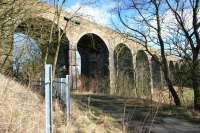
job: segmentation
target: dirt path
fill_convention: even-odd
[[[195,122],[191,122],[191,119],[187,118],[187,120],[183,114],[183,110],[179,110],[179,115],[171,113],[170,115],[169,111],[165,111],[164,107],[157,108],[157,106],[151,106],[157,104],[150,101],[145,100],[141,99],[130,98],[116,97],[107,96],[91,95],[73,95],[74,99],[79,101],[79,103],[87,105],[89,105],[91,109],[92,109],[97,112],[101,112],[106,113],[115,118],[116,120],[125,125],[130,133],[135,132],[140,133],[138,132],[143,132],[145,133],[150,131],[152,133],[200,133],[200,122],[198,125],[199,120]]]

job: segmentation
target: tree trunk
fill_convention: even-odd
[[[194,92],[194,108],[195,110],[200,111],[200,92],[199,79],[198,79],[199,74],[198,67],[199,67],[198,63],[199,65],[198,61],[193,61],[192,68],[192,84]]]
[[[181,103],[178,95],[173,86],[172,82],[169,77],[169,70],[167,60],[165,56],[165,54],[164,43],[162,39],[161,34],[158,34],[159,42],[160,40],[161,52],[162,64],[162,68],[164,75],[165,80],[167,84],[169,90],[172,95],[172,96],[174,100],[174,104],[175,102],[176,106],[181,106]]]
[[[197,80],[195,79],[193,79],[193,83],[194,95],[194,109],[198,111],[200,111],[200,88]]]
[[[61,43],[62,42],[58,41],[56,49],[56,51],[53,62],[53,67],[52,76],[53,80],[55,77],[56,69],[58,57]]]
[[[168,88],[172,95],[175,103],[177,105],[175,106],[180,106],[181,104],[180,100],[176,91],[175,90],[171,81],[169,78],[169,72],[167,60],[165,54],[165,45],[162,37],[161,30],[161,26],[159,12],[159,5],[156,4],[156,2],[153,4],[155,4],[156,12],[157,28],[157,34],[160,45],[161,54],[162,64],[162,68],[164,75]]]
[[[43,65],[45,66],[47,63],[48,56],[49,50],[48,46],[50,45],[48,45],[44,51],[43,54]]]
[[[177,93],[174,88],[172,82],[169,78],[169,70],[168,72],[169,69],[168,68],[166,59],[164,57],[163,66],[164,78],[165,78],[168,88],[170,92],[171,93],[174,100],[174,102],[176,105],[177,106],[181,106],[181,103]]]

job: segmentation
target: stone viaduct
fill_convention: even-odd
[[[121,34],[111,29],[90,21],[63,11],[58,18],[55,14],[56,10],[48,5],[40,3],[36,4],[32,4],[26,7],[26,13],[19,15],[15,20],[16,22],[8,34],[12,34],[15,32],[21,32],[26,34],[28,30],[35,31],[34,34],[28,34],[37,40],[43,38],[43,41],[40,41],[40,47],[44,47],[48,43],[49,34],[52,29],[52,23],[56,24],[64,34],[62,38],[57,67],[57,71],[61,69],[65,69],[64,74],[73,74],[75,71],[77,62],[75,57],[75,53],[79,52],[81,59],[81,73],[83,82],[91,87],[96,87],[96,92],[130,96],[148,96],[153,91],[152,88],[160,88],[163,81],[160,66],[154,61],[151,58],[144,50],[140,43],[124,36]],[[41,37],[41,35],[37,34],[41,29],[46,32],[48,36]],[[63,17],[73,17],[68,23]],[[4,46],[9,41],[3,40]],[[154,53],[159,56],[155,49]],[[59,28],[55,33],[59,32]],[[53,40],[56,40],[53,35]],[[48,63],[51,63],[50,59]],[[79,24],[74,23],[75,21]]]

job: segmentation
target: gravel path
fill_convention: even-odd
[[[72,96],[81,103],[83,103],[86,105],[90,104],[90,107],[108,114],[113,117],[118,121],[125,124],[128,129],[129,133],[144,133],[148,132],[153,133],[200,133],[200,123],[195,122],[195,123],[188,120],[183,117],[181,118],[178,117],[173,115],[169,116],[159,114],[164,111],[160,108],[158,111],[156,107],[152,108],[152,106],[150,105],[157,104],[143,99],[130,98],[116,97],[107,96],[91,95],[74,95],[76,96]]]

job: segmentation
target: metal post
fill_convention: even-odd
[[[73,59],[72,61],[73,57],[73,50],[72,49],[73,47],[71,43],[69,46],[69,75],[71,75],[71,78],[72,86],[71,86],[73,90]]]
[[[66,84],[65,86],[65,78],[60,78],[61,91],[61,95],[60,96],[63,103],[65,103],[65,97],[66,93],[65,88]]]
[[[155,89],[154,86],[153,72],[152,62],[153,64],[153,62],[150,57],[148,58],[150,58],[149,61],[150,74],[151,82],[150,80],[151,88],[151,99],[152,101],[152,97],[154,89]]]
[[[66,79],[65,84],[66,82],[66,88],[65,86],[66,90],[66,101],[65,99],[66,103],[66,107],[67,119],[68,124],[69,124],[71,119],[70,116],[71,112],[70,111],[71,108],[70,105],[71,100],[70,102],[70,87],[71,89],[70,84],[71,86],[70,80],[70,76],[68,75],[66,75]]]
[[[52,65],[48,64],[46,65],[45,66],[45,115],[46,115],[45,119],[46,129],[46,133],[52,133],[53,129],[52,111]]]
[[[77,50],[75,48],[74,55],[75,53],[74,57],[75,61],[74,60],[75,65],[74,63],[74,70],[75,68],[74,72],[75,71],[74,77],[75,75],[75,85],[74,89],[77,90],[77,57],[76,52]]]

